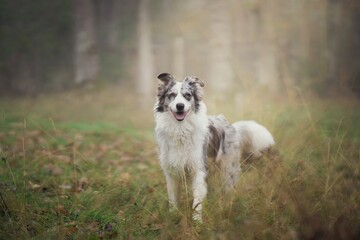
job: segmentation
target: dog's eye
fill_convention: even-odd
[[[186,99],[190,99],[192,97],[191,93],[185,93],[184,96]]]
[[[176,94],[174,93],[170,93],[169,95],[168,93],[168,98],[171,99],[176,97]]]

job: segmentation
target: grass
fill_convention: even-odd
[[[191,220],[190,201],[192,196],[183,196],[184,203],[178,212],[168,213],[164,178],[157,161],[156,148],[153,137],[153,124],[151,107],[140,110],[134,106],[132,97],[117,88],[103,87],[99,89],[87,89],[23,99],[1,99],[0,104],[0,215],[0,239],[7,239],[225,239],[356,239],[360,233],[360,127],[360,113],[357,101],[345,100],[311,100],[295,99],[288,103],[275,99],[243,98],[243,105],[221,104],[221,100],[208,103],[211,113],[223,113],[232,121],[239,119],[254,119],[264,124],[274,133],[280,156],[265,158],[245,168],[235,191],[225,195],[217,189],[220,183],[210,178],[210,191],[204,207],[204,224],[194,224]]]

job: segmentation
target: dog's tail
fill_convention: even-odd
[[[262,154],[272,149],[275,144],[272,134],[263,126],[254,121],[239,121],[232,124],[235,129],[236,129],[237,139],[240,139],[240,143],[242,155],[244,161],[255,158],[259,158]]]

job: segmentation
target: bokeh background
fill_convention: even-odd
[[[8,95],[36,94],[51,91],[61,91],[70,89],[78,85],[99,81],[120,85],[124,88],[148,98],[154,94],[156,76],[162,72],[170,72],[180,80],[189,74],[201,77],[210,89],[241,93],[257,88],[286,97],[294,97],[295,87],[322,97],[338,95],[360,95],[360,27],[360,2],[352,0],[270,0],[266,1],[254,0],[235,1],[199,0],[170,1],[162,0],[83,0],[45,1],[0,0],[0,93]]]
[[[0,239],[218,239],[341,240],[360,239],[360,23],[360,0],[33,0],[0,0]],[[200,77],[205,84],[204,100],[210,114],[224,114],[229,122],[252,119],[267,127],[276,140],[275,153],[250,164],[243,164],[241,177],[233,192],[224,194],[220,173],[209,179],[209,193],[204,204],[204,224],[193,224],[190,187],[184,183],[183,205],[176,211],[169,214],[165,180],[158,162],[157,147],[154,137],[153,107],[156,95],[157,75],[163,72],[172,73],[179,81],[189,75]]]

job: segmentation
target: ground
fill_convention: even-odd
[[[222,99],[208,103],[210,113],[224,113],[230,121],[253,119],[265,125],[274,134],[279,155],[266,157],[245,167],[235,190],[224,195],[216,178],[210,179],[211,184],[204,208],[204,224],[192,223],[190,206],[191,196],[183,195],[183,205],[178,211],[169,213],[164,178],[157,159],[153,130],[152,106],[143,109],[133,96],[117,87],[96,87],[88,89],[79,89],[64,93],[53,93],[40,96],[0,100],[0,239],[160,239],[355,239],[360,237],[360,112],[357,100],[305,98],[301,95],[289,101],[274,98],[264,99],[251,95],[243,98],[241,103],[221,105]]]

